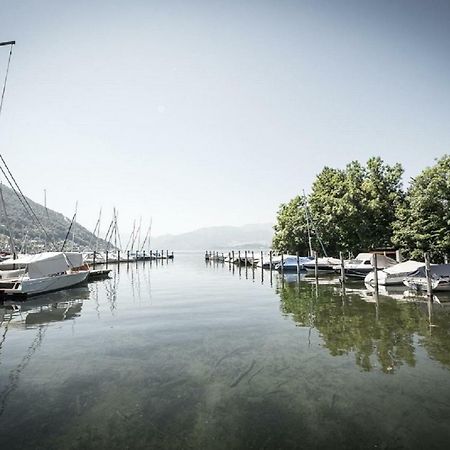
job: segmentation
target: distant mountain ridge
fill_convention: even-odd
[[[266,223],[262,224],[252,224],[241,226],[218,226],[201,228],[193,231],[176,235],[165,235],[152,238],[151,247],[157,249],[200,251],[205,251],[241,249],[267,249],[271,247],[273,232],[273,224]]]
[[[44,250],[46,242],[46,237],[43,231],[25,210],[25,208],[12,190],[3,185],[1,187],[5,204],[8,221],[2,205],[0,203],[0,250],[5,251],[10,251],[9,239],[8,222],[12,231],[14,243],[16,247],[16,251],[27,251],[32,252]],[[54,247],[48,247],[48,250],[60,249],[69,229],[71,219],[57,212],[47,208],[27,198],[30,205],[41,223],[45,229]],[[66,251],[72,248],[72,237],[74,242],[73,249],[86,250],[97,245],[99,250],[103,250],[106,246],[106,242],[102,239],[96,238],[92,233],[82,226],[75,222],[70,233],[65,247]]]

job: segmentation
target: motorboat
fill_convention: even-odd
[[[431,282],[431,287],[433,291],[450,291],[450,264],[432,264],[430,268]],[[403,282],[410,289],[418,291],[425,291],[428,289],[428,285],[425,266],[419,268],[413,273],[406,277]]]
[[[331,257],[322,257],[317,259],[317,274],[329,274],[335,272],[334,267],[341,264],[339,259]],[[316,263],[314,259],[303,264],[304,269],[308,272],[315,272],[316,268]]]
[[[349,260],[344,262],[344,270],[345,276],[353,278],[359,278],[364,279],[366,275],[374,270],[374,253],[359,253],[355,259]],[[377,269],[384,269],[395,265],[398,263],[394,260],[384,255],[377,254]],[[336,265],[334,268],[335,272],[340,273],[341,269],[340,265]]]
[[[425,263],[411,260],[410,261],[406,261],[378,271],[378,284],[383,286],[402,285],[405,278],[413,273],[418,269],[424,266]],[[374,270],[366,275],[364,280],[366,284],[373,286],[375,285],[375,275]]]
[[[34,255],[27,255],[20,258],[7,260],[0,263],[0,270],[5,269],[4,275],[0,281],[0,297],[25,297],[68,288],[84,282],[87,278],[89,274],[89,268],[83,261],[83,257],[81,253],[75,252],[45,252]]]
[[[299,269],[300,270],[304,270],[304,264],[309,262],[312,260],[308,257],[298,257],[298,263],[297,260],[297,256],[288,255],[283,257],[283,260],[278,263],[275,267],[276,270],[281,271],[297,271],[297,264]]]

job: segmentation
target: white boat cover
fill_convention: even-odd
[[[384,269],[384,273],[385,272],[392,275],[406,273],[411,273],[415,271],[421,267],[425,265],[423,264],[425,263],[411,260],[410,261],[406,261]]]
[[[12,259],[0,262],[0,268],[11,266],[11,264],[18,266],[26,266],[29,278],[40,278],[64,272],[72,267],[78,267],[83,264],[81,253],[71,252],[66,253],[60,252],[45,252],[34,255],[24,255],[14,260]]]

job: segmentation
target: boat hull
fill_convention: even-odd
[[[17,282],[17,287],[8,289],[0,289],[0,296],[7,297],[28,297],[45,293],[61,290],[83,283],[87,278],[89,274],[89,271],[81,271],[72,273],[40,278],[26,279]]]

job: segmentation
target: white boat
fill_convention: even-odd
[[[410,275],[418,269],[424,265],[424,263],[416,261],[410,260],[395,265],[378,271],[378,284],[383,286],[402,285],[405,278]],[[364,280],[366,284],[373,286],[375,285],[375,275],[373,271],[366,275]]]
[[[293,255],[287,255],[283,257],[283,266],[280,258],[280,262],[275,266],[275,269],[281,271],[281,270],[286,271],[297,271],[297,256]],[[300,270],[304,270],[304,264],[311,261],[312,260],[308,257],[299,257],[299,262],[298,260]]]
[[[335,272],[334,267],[340,265],[340,260],[336,258],[330,257],[322,257],[318,259],[317,264],[317,268],[318,274],[327,274]],[[302,265],[307,272],[311,272],[315,273],[316,267],[315,260],[310,260]]]
[[[431,286],[433,291],[450,291],[450,264],[432,264],[430,268],[431,276]],[[417,270],[405,278],[404,283],[406,286],[413,290],[420,291],[427,291],[427,280],[425,270],[425,265]]]
[[[344,271],[346,276],[354,278],[365,278],[367,274],[374,270],[374,254],[370,253],[359,253],[354,260],[344,261]],[[397,263],[396,261],[384,255],[377,254],[377,265],[378,269],[384,269],[396,265]],[[334,267],[335,272],[340,273],[341,268],[339,264]]]
[[[89,274],[89,269],[83,262],[83,258],[81,253],[73,252],[47,252],[39,254],[24,256],[15,260],[11,259],[6,261],[0,262],[0,269],[5,268],[9,273],[9,277],[5,277],[0,280],[0,296],[5,297],[25,297],[65,289],[83,282],[86,280]]]

